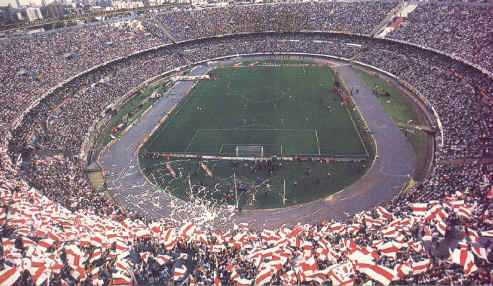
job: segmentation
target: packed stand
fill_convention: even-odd
[[[492,166],[482,160],[491,156],[493,124],[491,95],[493,91],[492,81],[476,70],[439,55],[408,46],[360,37],[298,34],[294,35],[266,35],[228,37],[200,41],[177,47],[172,46],[130,57],[84,75],[56,90],[27,114],[10,141],[8,158],[5,142],[0,142],[0,220],[2,237],[0,251],[0,285],[63,285],[88,284],[99,285],[164,284],[172,281],[194,285],[230,284],[247,285],[318,283],[331,280],[334,285],[355,285],[371,280],[387,285],[391,283],[462,284],[492,284],[493,216]],[[400,196],[384,207],[357,214],[341,222],[330,221],[315,225],[284,226],[274,230],[253,231],[244,225],[223,231],[189,223],[179,226],[159,222],[149,223],[108,200],[105,196],[92,190],[82,170],[78,155],[83,141],[93,123],[99,119],[106,106],[121,98],[146,79],[189,63],[226,55],[272,51],[279,52],[306,52],[352,58],[390,72],[414,86],[436,109],[443,124],[444,144],[439,146],[432,176],[409,192]],[[76,73],[77,68],[53,60],[53,65],[59,64],[70,73]],[[223,33],[231,33],[229,26],[216,23]],[[26,179],[36,190],[18,180],[18,174]],[[210,28],[191,37],[209,36]],[[181,39],[186,38],[182,31],[171,31]],[[14,106],[13,112],[17,112],[26,106]],[[316,4],[288,4],[303,7]],[[7,73],[3,77],[11,83]],[[35,97],[26,96],[26,102]],[[49,85],[41,80],[40,85]]]
[[[452,54],[483,67],[493,73],[493,5],[491,3],[471,3],[457,2],[453,3],[447,2],[428,2],[426,3],[419,3],[416,9],[408,17],[402,26],[390,35],[391,38],[407,41],[435,49],[450,54]]]
[[[436,108],[444,126],[444,144],[436,155],[438,161],[469,160],[479,159],[490,155],[492,131],[491,105],[480,104],[482,95],[491,92],[490,81],[473,70],[461,70],[461,65],[451,64],[445,59],[431,53],[425,54],[414,48],[398,48],[385,42],[370,42],[366,39],[343,36],[331,37],[301,35],[287,38],[282,36],[250,36],[202,41],[188,45],[184,50],[185,57],[194,62],[230,54],[270,51],[292,52],[301,51],[336,55],[348,58],[358,55],[360,60],[392,72],[415,86]],[[83,77],[57,91],[34,109],[25,120],[11,142],[11,151],[15,157],[19,154],[33,154],[32,163],[25,169],[31,182],[37,182],[42,191],[51,189],[43,188],[39,182],[56,181],[56,177],[36,165],[37,161],[50,160],[53,154],[61,154],[75,166],[80,166],[78,155],[83,141],[90,127],[99,117],[105,107],[149,77],[186,64],[183,56],[173,53],[173,49],[169,48],[126,60]],[[80,186],[76,184],[67,186],[61,175],[59,184],[59,188],[73,189],[73,195],[77,198]],[[353,45],[347,45],[349,41],[366,47],[358,49]],[[453,90],[444,90],[452,86]]]
[[[14,186],[3,180],[0,187],[2,232],[0,270],[0,282],[4,285],[114,285],[163,285],[173,282],[189,285],[295,285],[301,283],[317,285],[331,281],[333,285],[359,285],[369,280],[385,285],[393,283],[446,284],[492,284],[493,218],[491,204],[493,200],[492,178],[490,174],[476,181],[475,188],[449,195],[440,201],[429,200],[378,208],[357,214],[343,222],[330,221],[315,225],[282,226],[274,230],[253,231],[243,224],[226,231],[199,226],[191,223],[175,226],[160,222],[146,224],[138,220],[126,219],[116,212],[103,217],[95,215],[89,209],[74,213],[23,185]]]
[[[0,104],[3,108],[0,114],[0,121],[2,125],[0,129],[3,133],[20,113],[49,89],[66,79],[99,64],[138,51],[158,45],[160,41],[141,28],[136,27],[126,22],[112,22],[103,24],[70,28],[15,38],[7,38],[0,40],[0,87]]]
[[[289,32],[305,30],[310,31],[330,31],[349,32],[361,34],[369,34],[377,24],[379,24],[397,3],[393,1],[365,1],[361,2],[312,2],[283,4],[261,5],[230,6],[219,8],[197,9],[180,10],[162,13],[154,16],[171,34],[179,40],[187,40],[226,34],[249,32],[255,32],[278,31]]]

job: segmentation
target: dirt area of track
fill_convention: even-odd
[[[414,150],[404,135],[383,108],[373,92],[365,85],[351,66],[346,64],[338,64],[336,70],[347,86],[359,92],[353,94],[353,101],[366,123],[376,146],[376,154],[375,159],[365,175],[352,185],[324,199],[280,209],[243,211],[238,213],[230,208],[220,213],[210,213],[188,202],[181,201],[162,191],[158,191],[158,187],[151,184],[140,171],[138,163],[138,151],[144,137],[148,135],[173,108],[186,96],[193,86],[194,82],[179,82],[168,91],[169,96],[164,96],[137,122],[118,140],[112,143],[100,157],[99,161],[104,170],[106,183],[114,199],[125,207],[155,219],[170,218],[178,222],[193,221],[199,224],[212,224],[224,226],[245,222],[255,229],[270,228],[284,224],[291,225],[299,223],[316,223],[327,219],[342,218],[359,211],[371,208],[391,199],[400,192],[411,176],[415,173],[416,157]],[[199,75],[207,73],[211,67],[202,65],[193,69],[192,75]]]

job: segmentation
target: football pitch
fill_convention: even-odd
[[[231,66],[217,69],[210,72],[211,80],[201,80],[145,145],[145,150],[149,152],[172,153],[186,153],[204,155],[230,156],[238,155],[238,150],[262,150],[262,156],[324,155],[329,156],[368,156],[352,117],[351,112],[334,90],[335,77],[333,71],[326,66],[310,65],[260,65],[256,66]]]
[[[220,67],[209,72],[211,80],[200,80],[143,146],[140,153],[140,166],[150,181],[175,197],[190,201],[201,201],[213,205],[235,205],[240,208],[253,209],[286,207],[325,197],[346,187],[362,176],[368,167],[372,157],[367,151],[368,138],[361,136],[356,122],[362,122],[349,103],[345,102],[336,87],[336,74],[327,66],[304,64],[279,64],[261,63],[254,66],[245,63],[241,65]],[[333,160],[335,156],[342,160]]]

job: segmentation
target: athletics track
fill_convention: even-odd
[[[341,219],[350,214],[377,206],[383,202],[391,200],[401,190],[415,170],[416,156],[410,143],[385,111],[374,94],[361,80],[350,65],[341,65],[336,68],[340,76],[349,88],[360,91],[353,94],[353,100],[367,124],[377,147],[377,155],[372,165],[364,176],[352,185],[329,197],[311,202],[281,209],[263,210],[244,210],[239,214],[229,209],[213,217],[207,215],[203,209],[194,207],[191,203],[178,200],[147,181],[138,166],[138,150],[143,138],[159,124],[161,119],[181,101],[193,87],[194,83],[190,81],[178,82],[161,98],[153,106],[143,117],[130,128],[101,155],[99,161],[104,170],[107,186],[116,201],[129,209],[153,218],[171,218],[180,222],[186,221],[213,220],[206,223],[226,226],[235,223],[249,223],[250,227],[258,229],[275,227],[284,224],[290,225],[298,223],[316,223],[326,219],[337,218]],[[212,68],[201,64],[192,70],[191,75],[201,75],[206,73]]]

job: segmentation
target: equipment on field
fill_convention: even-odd
[[[258,157],[263,158],[264,156],[264,149],[262,145],[236,145],[235,151],[236,157]]]

